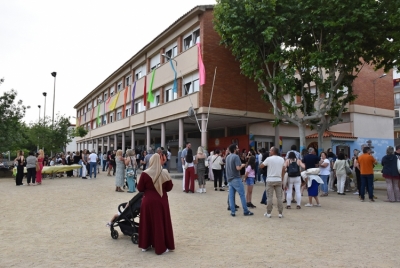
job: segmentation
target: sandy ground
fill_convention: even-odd
[[[321,200],[322,207],[303,207],[307,200],[306,191],[302,201],[303,209],[284,210],[284,219],[278,219],[276,206],[270,219],[264,218],[265,206],[259,204],[264,186],[260,184],[255,185],[253,203],[258,207],[253,210],[256,215],[244,218],[241,207],[235,218],[231,217],[226,204],[227,192],[215,192],[211,181],[207,186],[208,192],[204,194],[186,194],[182,192],[181,180],[173,180],[174,188],[169,194],[176,250],[158,257],[153,251],[143,252],[119,231],[120,235],[117,240],[113,240],[105,224],[117,210],[119,204],[130,199],[133,194],[114,192],[114,177],[107,177],[102,173],[96,180],[83,180],[79,178],[61,178],[53,180],[45,179],[42,186],[26,186],[16,187],[13,179],[0,179],[0,267],[290,267],[398,267],[400,259],[398,251],[400,203],[384,203],[386,192],[382,190],[377,190],[378,201],[374,203],[367,202],[361,203],[355,195],[340,196],[333,194]],[[241,206],[237,196],[237,203]]]

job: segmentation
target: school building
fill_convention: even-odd
[[[253,147],[270,147],[282,141],[282,152],[288,151],[293,144],[299,145],[298,128],[290,124],[283,124],[276,128],[273,127],[274,116],[271,112],[271,106],[263,100],[256,84],[240,74],[239,64],[228,49],[218,43],[220,38],[213,28],[213,5],[208,6],[197,6],[182,16],[105,79],[74,106],[77,112],[77,124],[90,130],[85,137],[76,139],[78,151],[85,148],[103,152],[115,149],[125,150],[129,148],[142,149],[161,146],[170,148],[174,158],[187,141],[191,142],[194,152],[200,145],[210,150],[227,148],[232,142],[237,142],[241,150]],[[344,150],[349,154],[354,147],[359,149],[361,144],[370,142],[379,158],[383,152],[383,148],[393,143],[393,83],[389,73],[387,77],[379,78],[383,72],[376,72],[367,66],[361,72],[354,84],[354,91],[358,98],[351,104],[341,123],[328,129],[324,142],[324,149],[332,147],[336,150]],[[315,132],[307,129],[307,145],[315,145],[316,140]],[[175,162],[173,157],[171,165],[173,167]],[[148,96],[151,87],[152,96]]]

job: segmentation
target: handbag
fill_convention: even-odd
[[[188,167],[188,163],[186,162],[185,162],[184,167],[185,171]]]
[[[352,170],[350,169],[351,168],[346,165],[345,168],[347,176],[348,175],[352,175]],[[399,166],[399,161],[398,164]]]
[[[206,158],[205,163],[205,167],[208,167],[209,166],[209,162]]]

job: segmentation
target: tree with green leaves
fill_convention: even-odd
[[[61,116],[57,115],[57,117],[54,122],[52,126],[49,118],[42,119],[42,120],[36,123],[31,124],[29,127],[28,133],[30,144],[36,144],[39,148],[43,148],[47,151],[51,151],[55,152],[61,150],[66,147],[67,144],[71,142],[74,137],[78,136],[83,137],[87,134],[87,130],[79,127],[75,128],[71,128],[70,117]]]
[[[2,96],[0,96],[0,152],[13,151],[22,148],[18,146],[24,141],[22,127],[22,119],[25,114],[26,108],[23,104],[22,100],[17,100],[17,91],[13,90],[4,92]]]
[[[352,85],[362,67],[366,64],[389,71],[400,56],[400,22],[399,1],[379,0],[357,0],[351,1],[329,0],[218,0],[214,10],[214,26],[221,38],[221,43],[229,48],[240,63],[241,72],[246,76],[255,80],[264,94],[265,100],[272,105],[273,113],[276,117],[276,125],[283,119],[299,127],[300,147],[305,148],[305,128],[308,123],[319,131],[320,149],[322,144],[322,134],[330,126],[340,122],[342,113],[346,112],[348,104],[356,98],[353,92]]]

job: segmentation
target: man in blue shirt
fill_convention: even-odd
[[[235,217],[235,210],[236,212],[235,205],[234,197],[236,190],[240,197],[244,212],[244,216],[250,216],[254,214],[248,209],[245,197],[244,188],[240,174],[240,170],[246,165],[241,163],[239,156],[235,152],[239,150],[238,146],[235,144],[231,144],[229,147],[230,154],[226,158],[226,165],[225,170],[228,182],[229,182],[229,204],[231,211],[231,216]]]

